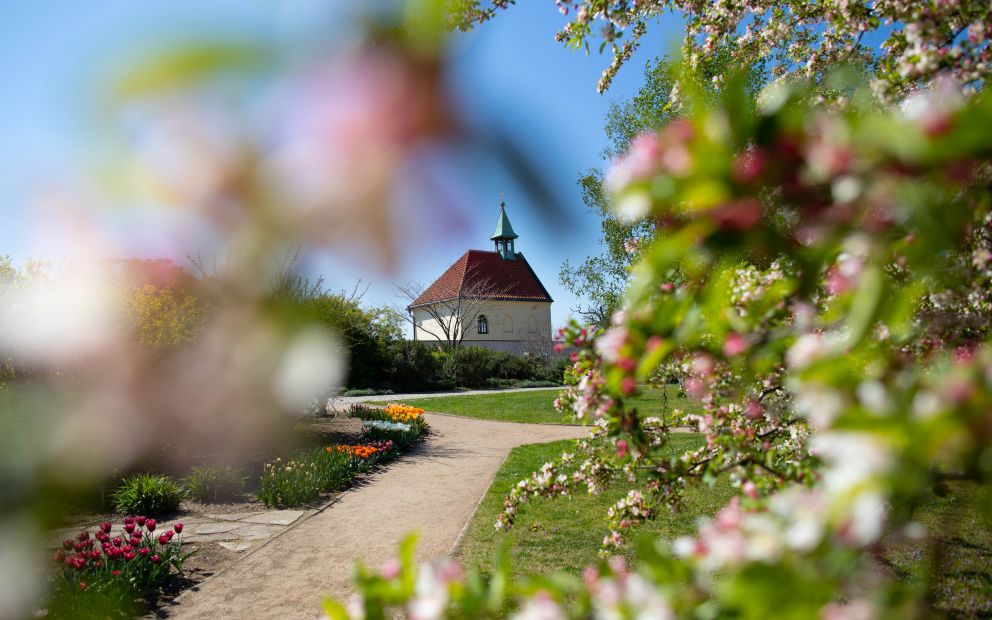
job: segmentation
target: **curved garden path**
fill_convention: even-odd
[[[418,531],[418,561],[449,555],[508,452],[516,446],[585,436],[589,430],[576,426],[507,423],[427,413],[432,433],[422,445],[381,471],[365,478],[361,485],[342,494],[335,503],[274,538],[238,562],[180,596],[174,606],[161,609],[171,618],[317,618],[324,595],[344,597],[351,593],[350,576],[356,558],[375,568],[396,556],[399,542],[411,531]]]

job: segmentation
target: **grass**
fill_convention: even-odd
[[[543,574],[560,571],[578,574],[586,566],[596,562],[599,545],[606,531],[605,518],[607,508],[626,494],[629,485],[619,483],[599,496],[579,495],[551,500],[539,499],[523,505],[513,529],[506,533],[496,532],[493,525],[502,507],[503,499],[513,485],[575,444],[570,440],[544,444],[523,446],[513,450],[501,468],[469,525],[456,553],[459,559],[488,571],[492,569],[501,547],[506,544],[513,565],[518,573]],[[937,571],[933,585],[933,603],[936,610],[951,617],[971,618],[992,617],[992,488],[969,482],[950,482],[937,494],[930,495],[915,511],[913,517],[935,536],[932,545],[916,541],[888,542],[881,557],[886,569],[905,579],[919,579],[929,567],[929,559],[936,553]],[[671,540],[679,536],[694,534],[697,517],[713,514],[734,495],[734,491],[724,479],[712,487],[697,487],[686,492],[686,511],[679,513],[666,513],[642,526],[639,531]],[[681,451],[701,446],[702,437],[696,434],[672,435],[672,449]]]
[[[513,528],[507,533],[496,532],[493,526],[502,507],[503,499],[515,483],[574,445],[575,441],[565,440],[551,443],[518,447],[510,453],[470,523],[456,553],[463,562],[480,566],[484,570],[492,570],[501,545],[508,545],[513,564],[519,573],[543,573],[562,571],[578,574],[584,567],[597,561],[599,546],[606,531],[606,510],[625,495],[632,486],[619,483],[597,496],[582,493],[571,497],[545,500],[540,499],[523,505]],[[639,531],[661,536],[669,540],[694,532],[696,520],[699,516],[712,514],[736,493],[725,480],[720,480],[713,488],[701,487],[687,491],[687,510],[680,513],[665,512],[657,519],[642,526]],[[702,445],[702,436],[695,434],[679,434],[672,437],[672,449],[681,452]]]
[[[535,390],[524,392],[495,392],[488,394],[437,397],[404,401],[405,404],[432,411],[474,418],[513,422],[561,424],[573,423],[572,419],[554,410],[553,402],[559,393],[555,390]],[[630,405],[637,407],[641,414],[663,416],[666,412],[664,395],[668,394],[668,410],[675,408],[685,411],[699,408],[698,404],[678,394],[678,387],[667,386],[663,389],[652,390],[630,400]]]
[[[936,559],[937,567],[933,587],[933,603],[937,610],[951,617],[982,618],[992,617],[992,517],[989,510],[992,505],[992,488],[971,482],[961,481],[947,483],[940,493],[931,495],[917,507],[912,517],[936,537],[928,549],[924,543],[904,542],[887,545],[885,556],[887,566],[898,575],[908,579],[917,579],[928,568],[930,559]]]

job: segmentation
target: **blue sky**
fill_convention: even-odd
[[[450,87],[471,124],[502,129],[549,182],[564,210],[549,216],[497,160],[474,156],[440,173],[453,181],[463,214],[459,225],[424,246],[415,238],[397,270],[384,273],[345,252],[311,255],[306,264],[315,273],[322,273],[333,288],[350,287],[358,278],[372,284],[364,300],[371,304],[401,304],[392,289],[395,279],[433,280],[467,248],[490,248],[489,236],[496,221],[500,192],[505,192],[509,216],[520,238],[517,243],[555,299],[552,321],[561,325],[576,301],[558,285],[557,274],[562,261],[598,252],[598,221],[582,205],[576,181],[579,172],[601,164],[600,153],[605,144],[602,126],[610,101],[631,95],[640,86],[644,62],[667,51],[681,36],[677,22],[657,25],[606,96],[596,94],[595,83],[609,59],[598,54],[572,53],[553,40],[564,20],[551,1],[528,0],[508,10],[474,32],[456,36],[451,47]],[[5,0],[0,23],[0,70],[8,87],[0,102],[0,134],[5,140],[0,152],[0,255],[9,254],[18,262],[30,257],[57,258],[57,249],[32,244],[40,224],[30,216],[30,197],[39,182],[84,170],[88,150],[93,148],[92,104],[99,95],[99,80],[114,63],[153,41],[178,34],[224,36],[247,33],[290,38],[308,27],[307,18],[315,0],[296,0],[270,4],[237,0],[134,2],[130,0],[99,0],[83,5],[32,0]],[[137,245],[134,255],[156,256],[156,248]],[[417,230],[401,220],[398,230]],[[131,222],[123,213],[120,226],[126,229]],[[400,210],[401,217],[417,217],[415,212]]]

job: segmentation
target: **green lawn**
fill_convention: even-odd
[[[596,497],[583,493],[571,497],[548,500],[540,499],[523,505],[514,527],[507,534],[495,531],[494,524],[502,506],[503,499],[513,485],[547,462],[555,459],[575,442],[567,440],[545,444],[523,446],[513,450],[503,465],[469,525],[455,554],[466,563],[477,565],[486,570],[491,570],[501,544],[508,545],[515,569],[521,573],[544,573],[562,570],[577,574],[586,566],[597,561],[599,546],[606,531],[606,512],[609,506],[624,497],[631,486],[619,483]],[[641,527],[639,531],[655,533],[669,539],[693,533],[697,517],[713,513],[734,495],[734,490],[724,480],[712,488],[702,487],[687,492],[687,511],[680,513],[667,513]],[[680,452],[701,446],[703,437],[695,434],[679,434],[672,437],[672,448]]]
[[[992,488],[967,481],[954,481],[946,484],[939,494],[932,494],[914,510],[913,518],[936,536],[931,548],[918,542],[902,541],[887,545],[886,562],[889,568],[905,578],[914,579],[921,575],[930,562],[925,561],[935,553],[938,566],[935,578],[934,607],[953,618],[992,618],[992,497]]]
[[[558,390],[535,390],[524,392],[494,392],[490,394],[439,397],[410,400],[403,403],[431,411],[484,419],[514,422],[563,424],[574,423],[571,419],[561,415],[553,408],[553,402],[558,394]],[[630,404],[638,409],[644,415],[656,415],[660,417],[672,409],[691,410],[700,406],[696,403],[678,395],[678,387],[668,386],[664,389],[655,389],[630,400]],[[668,395],[668,406],[663,402],[666,391]]]
[[[503,465],[469,525],[455,555],[464,562],[491,571],[502,545],[507,545],[513,565],[518,573],[545,574],[558,570],[578,574],[584,567],[597,561],[599,545],[606,531],[606,509],[629,491],[629,485],[619,484],[598,496],[583,494],[550,500],[540,499],[522,505],[514,528],[506,533],[497,532],[493,527],[505,496],[517,481],[528,476],[546,462],[554,460],[574,441],[561,441],[553,443],[523,446],[513,450]],[[975,618],[992,616],[992,500],[992,489],[968,482],[952,482],[939,494],[932,495],[917,508],[913,517],[935,535],[934,545],[928,549],[924,543],[901,540],[886,543],[883,558],[884,570],[890,570],[906,579],[917,579],[926,568],[929,554],[938,553],[938,569],[933,590],[935,609],[954,617]],[[734,490],[722,479],[712,488],[702,486],[687,491],[685,512],[664,514],[643,526],[638,531],[658,535],[669,540],[694,533],[697,517],[712,515],[734,495]],[[672,449],[681,451],[698,447],[703,440],[699,434],[672,435]]]

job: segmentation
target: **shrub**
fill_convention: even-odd
[[[390,361],[388,371],[389,382],[392,389],[400,391],[408,390],[441,389],[454,387],[454,383],[444,377],[442,371],[445,355],[435,347],[417,341],[401,341],[393,345],[390,349]]]
[[[562,383],[552,381],[538,380],[503,379],[492,377],[486,380],[486,387],[495,389],[508,388],[531,388],[554,387],[560,387]]]
[[[188,496],[201,502],[224,500],[233,498],[243,490],[246,478],[240,471],[227,465],[218,466],[202,466],[194,467],[191,473],[182,481]]]
[[[174,512],[178,509],[185,490],[172,477],[162,474],[135,474],[123,480],[121,485],[112,493],[112,499],[115,510],[121,515],[140,514],[156,516]]]
[[[470,387],[485,385],[486,379],[493,375],[497,360],[501,357],[500,353],[479,347],[470,346],[457,348],[449,354],[444,366],[445,375],[456,385]]]
[[[387,389],[375,389],[367,388],[365,389],[352,389],[346,390],[341,393],[341,396],[348,397],[362,397],[366,396],[389,395],[394,394],[393,390]]]
[[[52,558],[56,568],[51,574],[51,596],[46,615],[55,618],[99,618],[138,613],[136,598],[153,594],[167,583],[175,572],[179,572],[192,552],[182,553],[181,548],[182,523],[177,523],[172,529],[156,532],[157,524],[154,519],[128,516],[115,536],[112,522],[103,522],[92,538],[87,530],[82,531],[73,539],[66,539]]]

